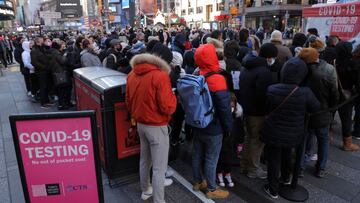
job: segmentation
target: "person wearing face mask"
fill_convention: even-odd
[[[274,83],[278,83],[280,80],[280,72],[282,67],[277,59],[278,51],[275,45],[271,43],[266,43],[261,46],[259,56],[265,58],[267,62],[268,67],[270,70],[272,77],[272,79]]]
[[[87,39],[84,39],[82,43],[83,45],[84,50],[80,53],[81,57],[81,61],[82,67],[100,66],[102,66],[102,64],[98,56],[94,51],[93,49],[93,45],[91,41]]]
[[[278,53],[277,58],[281,66],[283,66],[283,64],[293,56],[289,48],[283,45],[283,40],[281,31],[275,30],[271,33],[271,40],[270,38],[271,43],[273,43],[276,47],[278,49]]]
[[[36,75],[37,77],[40,90],[40,96],[41,108],[47,109],[54,104],[50,102],[48,92],[49,94],[49,78],[51,78],[51,73],[45,48],[46,47],[49,49],[49,44],[47,41],[47,45],[44,44],[44,38],[42,37],[38,37],[36,38],[35,39],[35,44],[32,48],[31,53],[30,51],[31,59],[31,64],[34,66]]]
[[[120,62],[123,57],[122,53],[121,52],[122,47],[121,42],[119,39],[112,39],[110,42],[111,49],[110,47],[107,51],[107,57],[104,59],[103,64],[106,67],[110,68],[114,70],[118,70],[120,66]]]
[[[316,49],[312,48],[303,48],[299,54],[299,57],[305,61],[311,73],[307,79],[306,84],[312,91],[321,104],[320,113],[315,114],[310,117],[309,126],[309,136],[314,135],[316,136],[318,145],[318,158],[315,169],[316,167],[315,175],[320,178],[324,177],[326,174],[325,169],[328,155],[329,145],[329,131],[330,125],[333,119],[333,112],[325,110],[334,107],[338,104],[339,100],[339,93],[337,83],[337,77],[335,69],[332,65],[328,64],[325,60],[319,59],[319,53]],[[301,170],[304,170],[304,161],[302,161]]]

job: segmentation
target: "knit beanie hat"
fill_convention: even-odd
[[[278,42],[282,43],[283,39],[282,37],[282,33],[280,31],[276,30],[275,30],[271,33],[271,37],[270,41],[273,42]]]
[[[152,50],[152,54],[154,54],[158,56],[164,60],[169,64],[171,63],[173,59],[173,55],[170,49],[166,46],[160,43],[156,43],[153,48]]]
[[[298,57],[305,61],[305,63],[309,64],[317,62],[319,58],[319,53],[316,49],[312,48],[303,48],[300,52]]]
[[[182,67],[183,62],[183,58],[181,54],[179,52],[173,51],[172,53],[173,57],[171,63],[172,66],[174,67],[178,66]]]
[[[277,48],[274,44],[270,43],[266,43],[262,45],[260,49],[259,56],[265,58],[273,58],[277,57],[278,53],[278,49]]]
[[[309,46],[319,51],[320,52],[324,50],[325,48],[325,44],[320,38],[315,36],[316,35],[311,35],[308,40],[309,40]]]

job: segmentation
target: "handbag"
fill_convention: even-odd
[[[70,81],[70,79],[67,71],[63,71],[59,72],[54,72],[53,75],[53,81],[55,86],[62,86],[68,84]]]
[[[288,99],[300,88],[297,86],[284,98],[284,99],[276,108],[269,113],[266,117],[267,118],[276,111],[284,104],[285,104]]]

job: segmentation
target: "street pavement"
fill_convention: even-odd
[[[15,65],[4,71],[4,76],[0,76],[0,173],[0,203],[20,203],[25,202],[22,189],[11,131],[8,117],[12,114],[31,113],[51,111],[57,111],[55,107],[47,110],[41,109],[39,104],[30,102],[27,96],[22,76],[19,72],[19,68]],[[329,153],[328,170],[329,174],[326,178],[320,179],[313,176],[314,162],[309,163],[305,173],[305,178],[300,179],[300,184],[307,188],[311,198],[306,202],[327,203],[343,203],[347,202],[356,203],[360,203],[360,152],[343,152],[340,148],[341,144],[340,123],[335,126],[334,140],[330,147]],[[277,202],[284,203],[289,202],[281,197],[277,200],[272,200],[267,197],[262,190],[262,186],[267,182],[263,180],[257,180],[250,179],[238,172],[238,168],[234,168],[233,173],[235,187],[230,189],[231,193],[228,199],[211,201],[206,199],[202,193],[198,193],[194,194],[191,189],[191,153],[191,142],[181,146],[178,153],[179,158],[168,163],[176,172],[174,178],[174,184],[166,188],[166,202],[171,203],[195,203],[204,201],[209,202],[225,203],[229,202],[238,203],[246,202],[257,203]],[[140,188],[138,178],[135,173],[135,180],[129,184],[112,187],[109,186],[109,181],[104,173],[102,174],[103,180],[105,203],[138,203],[145,202],[140,199]],[[354,142],[360,144],[359,140]],[[151,203],[151,199],[147,201]]]

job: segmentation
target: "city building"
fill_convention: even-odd
[[[234,1],[226,0],[177,0],[176,13],[184,18],[187,23],[188,27],[201,27],[207,29],[218,29],[227,26],[230,18],[230,10],[229,3]]]
[[[326,3],[328,0],[176,0],[175,3],[176,6],[175,11],[178,15],[184,17],[189,27],[201,27],[207,29],[217,29],[227,27],[232,27],[238,29],[243,26],[254,28],[262,27],[270,30],[275,29],[284,30],[287,25],[287,27],[300,28],[301,26],[301,22],[302,8],[308,6],[319,3]]]

